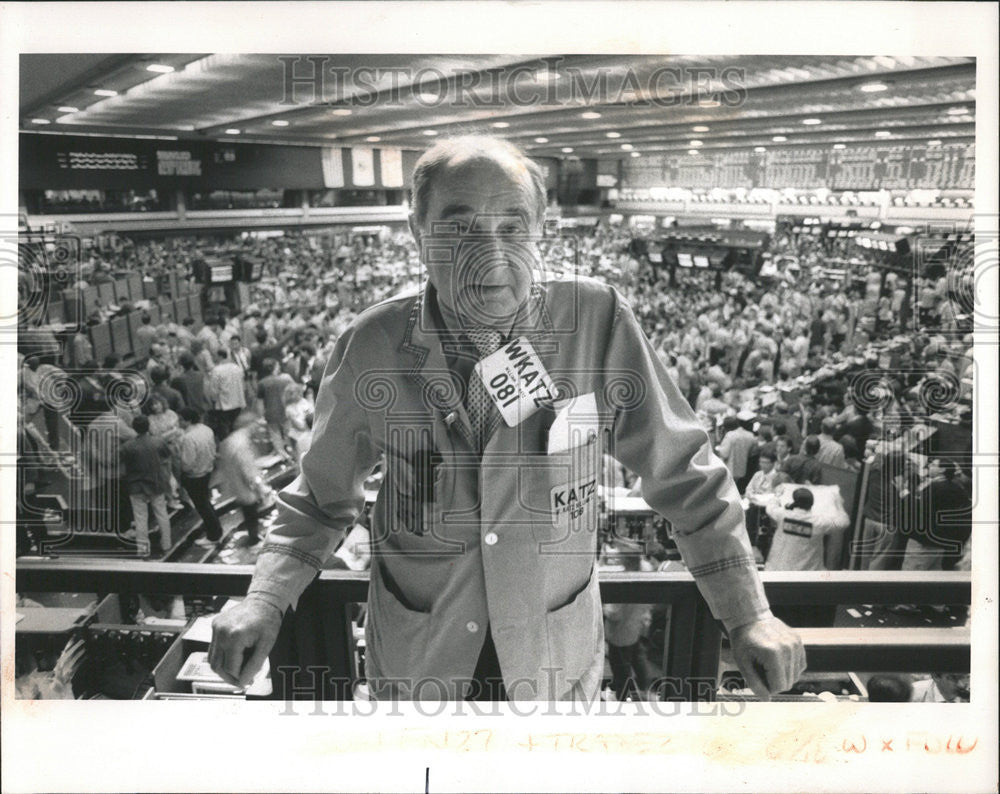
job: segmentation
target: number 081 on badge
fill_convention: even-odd
[[[551,404],[556,397],[554,384],[532,346],[525,337],[519,337],[478,362],[474,369],[474,377],[479,377],[508,427],[514,427],[537,411],[540,407]]]

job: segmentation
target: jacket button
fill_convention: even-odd
[[[475,633],[479,630],[479,626],[477,622],[473,621],[469,621],[466,625],[467,630],[471,633]]]
[[[490,532],[485,535],[484,540],[486,544],[491,546],[496,544],[498,541],[498,537],[496,533]]]

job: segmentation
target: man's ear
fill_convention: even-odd
[[[413,212],[412,211],[407,215],[407,220],[410,231],[417,245],[418,253],[421,253],[421,231]]]

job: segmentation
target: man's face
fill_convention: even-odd
[[[421,257],[442,304],[455,314],[464,327],[508,327],[529,295],[533,269],[540,265],[534,238],[540,237],[541,227],[528,173],[513,162],[477,159],[451,166],[436,179],[430,189],[424,221],[418,225],[415,218],[411,219],[411,228],[421,250]]]
[[[965,674],[941,673],[931,675],[943,696],[949,701],[953,700],[957,697],[964,700],[969,700],[969,676]]]

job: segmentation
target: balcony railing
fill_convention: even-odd
[[[350,605],[367,600],[368,574],[323,570],[304,593],[295,611],[287,613],[270,659],[274,699],[323,700],[350,699],[358,677],[350,617]],[[662,673],[666,681],[679,682],[670,694],[676,699],[711,699],[715,693],[723,635],[688,573],[601,573],[600,584],[604,603],[668,604]],[[78,592],[241,596],[247,591],[253,569],[250,565],[238,566],[98,560],[20,560],[16,568],[18,592]],[[970,664],[970,633],[968,628],[848,628],[800,628],[811,671],[900,672],[968,672]],[[971,604],[971,574],[967,572],[837,572],[766,572],[761,575],[771,606],[859,604]]]

